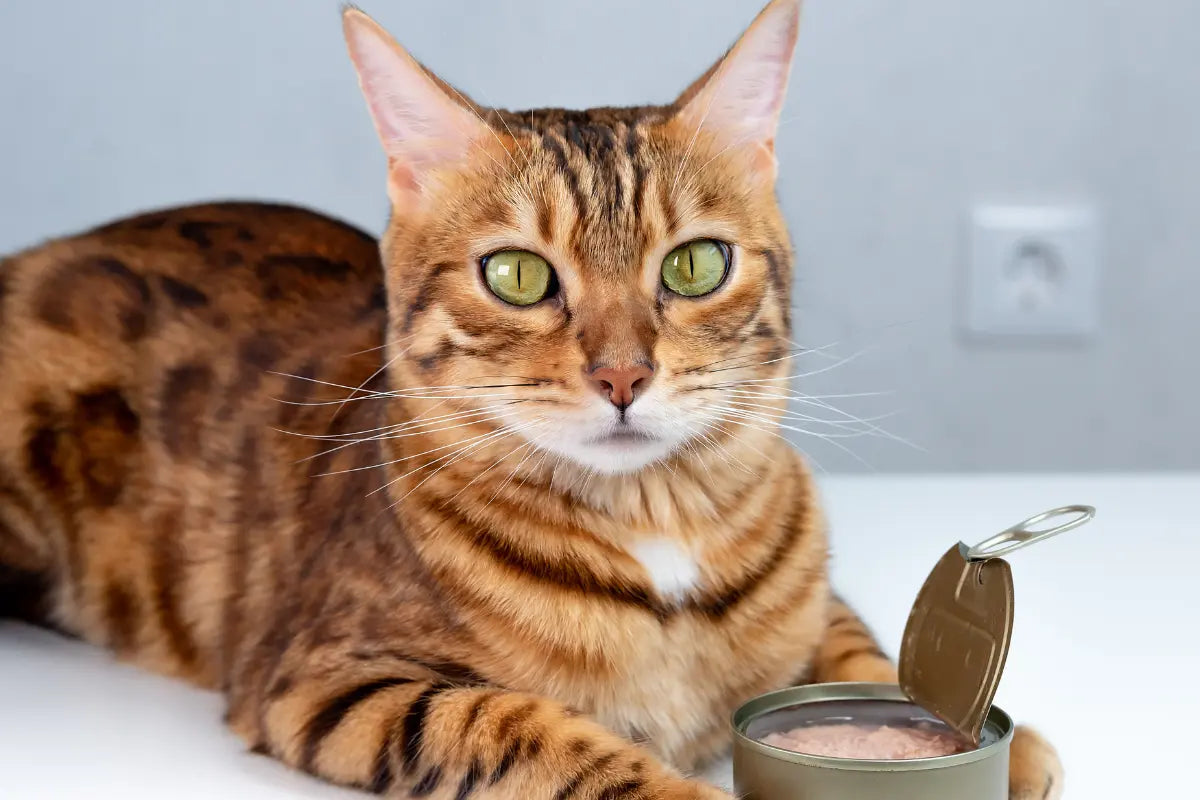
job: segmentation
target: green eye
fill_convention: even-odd
[[[681,295],[692,297],[708,294],[720,285],[726,273],[729,263],[729,247],[723,243],[708,238],[686,243],[671,251],[663,261],[661,271],[663,284],[671,291]]]
[[[544,259],[532,252],[520,250],[507,250],[494,253],[484,259],[483,267],[487,285],[494,294],[506,302],[520,306],[532,305],[549,295],[555,283],[554,271]]]

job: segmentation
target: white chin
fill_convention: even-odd
[[[626,474],[638,471],[669,456],[674,448],[674,443],[663,439],[647,439],[643,440],[586,443],[582,442],[547,442],[543,446],[595,471],[607,474]]]

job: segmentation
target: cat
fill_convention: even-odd
[[[813,483],[801,457],[780,437],[791,361],[791,243],[776,202],[773,142],[799,22],[799,0],[772,0],[729,52],[669,106],[511,112],[480,107],[417,63],[362,11],[344,9],[344,34],[388,162],[389,227],[380,242],[344,223],[301,208],[249,203],[199,205],[144,214],[15,254],[0,266],[0,609],[109,648],[123,659],[224,693],[228,724],[251,748],[333,782],[399,797],[607,799],[728,798],[728,794],[685,775],[727,750],[729,712],[754,694],[804,681],[896,681],[896,671],[861,621],[828,585],[826,536]],[[1012,742],[1012,798],[1059,797],[1063,774],[1052,747],[1024,727]]]

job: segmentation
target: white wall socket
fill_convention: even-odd
[[[1099,253],[1097,222],[1094,210],[1084,206],[996,206],[978,206],[972,213],[966,291],[965,327],[969,333],[987,338],[1042,339],[1086,339],[1095,334],[1098,325]]]

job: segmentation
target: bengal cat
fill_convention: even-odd
[[[389,161],[390,223],[381,244],[350,226],[299,208],[228,202],[136,216],[14,255],[2,262],[0,437],[0,609],[106,646],[124,659],[224,692],[228,723],[252,748],[334,782],[400,797],[610,800],[727,797],[722,791],[682,776],[727,749],[729,712],[751,695],[802,681],[894,680],[896,672],[857,617],[829,590],[826,535],[807,468],[777,433],[789,394],[791,250],[774,192],[773,140],[798,25],[798,0],[774,0],[715,66],[668,106],[510,112],[480,107],[426,71],[361,11],[345,9],[343,32]],[[1062,776],[1052,748],[1023,728],[1013,745],[1012,798],[1058,797]]]

